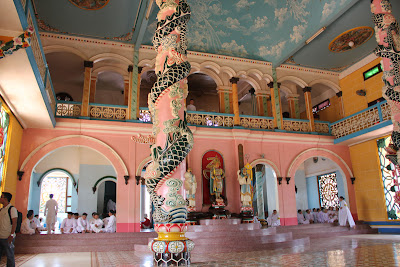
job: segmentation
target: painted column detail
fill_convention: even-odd
[[[300,115],[298,107],[299,107],[298,103],[299,99],[299,95],[295,94],[291,94],[287,96],[287,102],[288,100],[289,108],[290,118],[299,119],[300,119]]]
[[[83,90],[82,105],[81,116],[86,117],[90,116],[89,115],[89,102],[90,94],[91,78],[93,66],[93,62],[91,61],[84,61],[84,81]]]
[[[233,89],[229,86],[221,86],[217,89],[218,91],[219,99],[220,113],[225,113],[229,114],[231,113],[230,104],[230,97],[232,90]]]
[[[93,76],[91,77],[90,90],[89,103],[95,103],[96,86],[97,81],[97,77]]]
[[[307,119],[309,120],[310,130],[311,132],[315,132],[314,116],[313,115],[311,97],[311,87],[304,87],[303,90],[305,99],[306,109]]]
[[[129,78],[128,80],[124,80],[124,105],[127,106],[128,106],[129,100],[129,93],[130,83]],[[129,74],[130,76],[130,73]]]
[[[240,79],[236,77],[232,77],[230,80],[230,81],[232,84],[232,97],[233,107],[234,121],[234,125],[236,126],[240,125],[239,109],[238,100],[238,95],[237,84],[239,80]]]
[[[271,95],[268,96],[268,97],[264,99],[264,105],[266,109],[264,110],[267,110],[267,116],[269,117],[273,117],[272,107],[271,100]]]
[[[375,50],[376,55],[382,58],[381,64],[384,72],[382,78],[384,82],[384,86],[382,89],[382,95],[388,102],[391,108],[393,126],[392,139],[393,144],[390,144],[387,149],[388,155],[386,156],[394,165],[399,165],[400,153],[399,149],[400,147],[400,67],[400,39],[398,23],[392,13],[392,6],[388,0],[371,0],[371,11],[374,15],[373,18],[375,25],[375,34],[378,46]]]
[[[141,74],[143,67],[138,67],[137,85],[136,102],[136,119],[138,119],[140,114],[140,94],[141,78]]]
[[[131,115],[132,115],[130,111],[131,111],[132,107],[131,109],[132,104],[131,100],[132,96],[132,90],[131,92],[133,77],[132,73],[133,71],[133,65],[129,65],[128,68],[128,97],[127,95],[128,101],[127,103],[128,107],[127,118],[128,120],[132,119]]]
[[[148,105],[152,116],[153,126],[153,134],[157,141],[151,148],[152,161],[147,168],[144,176],[147,189],[154,207],[153,216],[155,227],[158,237],[149,243],[149,247],[154,253],[154,260],[156,265],[185,265],[190,263],[190,252],[194,247],[194,242],[186,238],[187,225],[186,221],[187,215],[186,201],[182,195],[185,191],[182,187],[184,176],[186,170],[185,159],[193,145],[193,136],[186,123],[186,116],[185,99],[188,93],[187,80],[191,67],[187,59],[187,48],[186,29],[191,13],[186,0],[156,0],[156,4],[161,8],[157,16],[158,21],[156,31],[153,40],[154,47],[157,52],[155,71],[157,75],[157,79],[148,97]]]
[[[137,114],[137,110],[139,109],[138,104],[138,100],[136,97],[138,93],[138,65],[137,67],[139,60],[139,50],[135,48],[134,54],[133,61],[134,64],[130,70],[130,76],[131,81],[130,86],[131,84],[130,91],[131,95],[128,107],[128,112],[130,115],[130,119],[134,120],[138,119]],[[129,68],[131,67],[130,65]]]
[[[255,94],[256,94],[257,106],[257,111],[258,116],[268,116],[268,112],[267,99],[269,96],[266,91],[256,91]]]
[[[272,83],[272,81],[268,86],[270,87],[271,93],[271,94],[272,114],[274,118],[274,128],[282,129],[283,127],[283,121],[281,109],[281,104],[279,88],[281,84],[276,82]]]

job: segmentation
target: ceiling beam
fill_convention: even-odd
[[[151,15],[153,8],[153,4],[154,0],[142,0],[140,5],[139,12],[136,23],[135,24],[135,29],[133,35],[132,40],[135,46],[135,49],[139,49],[142,43],[144,35],[147,29],[148,24],[150,15]]]

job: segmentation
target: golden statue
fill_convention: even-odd
[[[223,191],[223,180],[225,177],[224,169],[220,168],[221,164],[220,159],[216,156],[212,157],[206,159],[212,161],[207,164],[206,169],[207,170],[203,170],[203,173],[206,178],[210,180],[210,195],[215,195],[215,199],[219,199],[220,198]],[[210,175],[207,174],[208,170],[210,173]]]

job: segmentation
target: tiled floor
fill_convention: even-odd
[[[192,255],[192,266],[303,266],[383,266],[387,267],[392,266],[400,266],[400,236],[392,235],[362,235],[358,236],[349,236],[326,239],[312,240],[310,247],[294,247],[289,249],[269,250],[265,251],[245,252],[231,254]],[[87,266],[95,267],[100,266],[152,266],[152,253],[126,252],[83,252],[81,253],[64,253],[66,254],[55,253],[31,255],[16,255],[17,266],[31,267],[64,266],[74,267]],[[3,257],[0,266],[5,266],[5,258]]]

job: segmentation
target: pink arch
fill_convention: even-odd
[[[336,163],[343,172],[345,176],[346,181],[349,200],[350,208],[353,216],[357,216],[356,202],[355,191],[350,179],[353,175],[348,163],[342,158],[337,154],[332,151],[326,149],[318,148],[313,148],[304,151],[297,156],[292,162],[289,166],[287,173],[289,178],[290,177],[294,179],[296,171],[302,163],[306,160],[310,158],[319,156],[320,157],[324,157],[329,159]]]
[[[19,196],[16,200],[15,204],[16,208],[24,214],[27,212],[29,192],[30,182],[32,172],[37,163],[44,157],[53,151],[60,148],[70,146],[83,146],[94,149],[108,159],[114,168],[117,174],[117,180],[124,179],[124,175],[129,175],[125,166],[118,154],[103,142],[92,137],[82,136],[70,136],[72,137],[56,138],[41,147],[27,156],[24,160],[23,167],[22,165],[20,171],[24,171],[24,175],[21,181],[17,183],[17,195]]]

